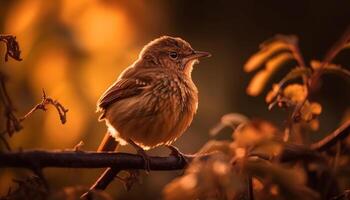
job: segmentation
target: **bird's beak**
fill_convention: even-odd
[[[194,51],[194,53],[186,57],[187,58],[190,60],[201,58],[206,57],[210,57],[211,55],[210,53],[201,51]]]
[[[198,61],[197,59],[205,57],[210,57],[211,55],[210,53],[201,51],[194,51],[193,53],[189,55],[184,58],[183,57],[182,63],[184,67],[189,61],[197,60]]]

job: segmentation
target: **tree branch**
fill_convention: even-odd
[[[38,168],[54,167],[61,168],[99,168],[116,167],[121,170],[128,169],[144,169],[144,159],[139,155],[126,153],[104,152],[60,151],[48,151],[32,150],[34,151],[4,152],[0,153],[0,168],[12,167],[13,168],[31,168],[29,169]],[[183,169],[187,164],[184,160],[174,156],[162,157],[154,156],[150,158],[150,170],[176,170]],[[196,156],[186,156],[187,159],[192,160]]]
[[[337,144],[337,142],[342,140],[347,137],[350,133],[350,119],[343,124],[333,132],[318,142],[315,143],[311,145],[311,149],[318,151],[324,151]]]

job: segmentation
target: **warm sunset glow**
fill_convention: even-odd
[[[350,196],[350,95],[349,91],[350,69],[349,51],[350,43],[350,1],[268,1],[108,0],[0,0],[0,200],[73,200],[77,199],[126,200],[140,199],[173,200],[267,200],[271,199],[302,200],[343,199]]]

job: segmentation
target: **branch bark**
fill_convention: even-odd
[[[347,137],[350,133],[350,120],[348,120],[333,132],[318,142],[315,143],[311,145],[311,149],[313,150],[320,151],[324,151],[335,145],[340,141]]]
[[[116,167],[121,170],[128,169],[144,169],[145,167],[143,158],[138,155],[126,153],[104,152],[94,152],[72,151],[47,151],[33,150],[31,151],[9,152],[4,152],[0,153],[0,168],[4,168],[8,167],[15,168],[24,168],[39,169],[48,167],[65,168],[99,168]],[[167,157],[162,157],[154,156],[150,157],[150,170],[177,170],[182,169],[188,164],[182,159],[172,155]],[[192,160],[195,156],[186,156],[187,159]]]

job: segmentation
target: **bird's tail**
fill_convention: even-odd
[[[84,193],[81,197],[83,199],[92,199],[92,191],[95,190],[104,190],[108,185],[115,177],[119,172],[120,170],[113,168],[107,168],[103,173],[90,188],[88,192]],[[116,151],[117,148],[119,143],[111,136],[109,132],[107,132],[104,137],[97,150],[98,152],[111,151]]]
[[[111,151],[115,151],[118,145],[118,142],[108,133],[110,132],[107,132],[104,137],[97,150],[98,152]]]

